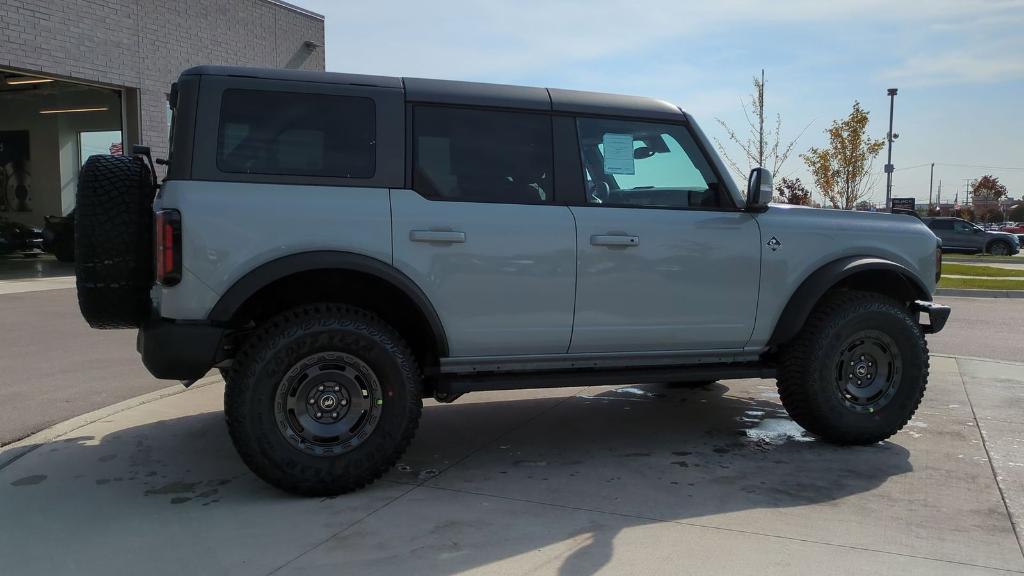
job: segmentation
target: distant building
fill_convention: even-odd
[[[172,83],[183,69],[203,63],[324,70],[324,17],[279,0],[202,0],[155,2],[115,2],[108,0],[1,0],[0,5],[0,217],[40,226],[44,216],[66,214],[73,208],[79,167],[89,155],[131,150],[132,144],[148,144],[156,157],[165,157],[168,144],[169,108],[165,99]]]

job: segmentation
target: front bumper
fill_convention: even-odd
[[[912,304],[911,309],[916,312],[922,312],[928,315],[929,319],[929,324],[921,324],[922,331],[927,334],[931,334],[936,333],[942,330],[949,316],[951,311],[950,307],[927,301],[918,300]]]
[[[149,319],[139,330],[137,338],[137,349],[141,355],[143,363],[153,376],[160,379],[172,379],[186,381],[193,381],[201,377],[214,366],[218,359],[226,329],[203,322],[180,323],[164,319]]]

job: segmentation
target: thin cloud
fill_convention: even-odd
[[[479,2],[475,0],[457,0],[426,2],[336,2],[332,0],[299,0],[300,4],[327,16],[327,63],[329,69],[353,72],[482,79],[507,78],[595,62],[615,55],[656,51],[669,40],[682,40],[699,50],[701,38],[749,33],[751,28],[760,29],[763,40],[751,38],[750,42],[778,42],[772,30],[784,24],[809,24],[823,27],[860,22],[948,22],[985,15],[993,17],[1024,9],[1024,0],[1008,0],[979,3],[960,0],[932,0],[926,3],[879,0],[839,1],[803,0],[772,4],[768,9],[761,0],[738,0],[714,2],[681,2],[677,0],[651,0],[642,4],[624,0],[602,1],[563,1],[525,0],[514,2]]]
[[[919,56],[908,59],[898,68],[885,73],[882,77],[910,86],[928,86],[966,84],[986,84],[1017,81],[1024,78],[1024,59],[1019,55],[1024,54],[1024,44],[1013,49],[1007,47],[997,50],[987,49],[983,51],[953,51],[925,56]]]

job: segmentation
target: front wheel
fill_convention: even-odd
[[[791,417],[804,428],[828,441],[840,444],[870,444],[884,440],[895,434],[911,419],[923,396],[927,381],[929,364],[927,345],[920,327],[901,303],[882,295],[852,291],[845,291],[829,295],[817,306],[800,334],[783,352],[777,383],[781,400]]]
[[[376,480],[399,459],[414,435],[422,409],[419,372],[414,355],[400,335],[381,319],[361,309],[335,304],[316,304],[290,310],[271,319],[246,340],[225,377],[225,415],[231,437],[242,459],[257,476],[285,491],[302,495],[330,496],[356,490]]]
[[[1001,241],[996,241],[990,244],[989,249],[989,253],[993,255],[1001,256],[1005,256],[1010,254],[1010,246],[1007,242],[999,240]]]

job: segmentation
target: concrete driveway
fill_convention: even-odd
[[[523,574],[651,573],[656,574],[992,574],[1024,571],[1024,560],[1012,520],[1024,511],[1024,366],[933,357],[930,387],[916,418],[892,441],[869,447],[837,448],[807,436],[782,413],[772,381],[743,380],[693,390],[660,385],[470,394],[451,406],[428,403],[417,439],[399,466],[367,490],[331,499],[296,498],[263,485],[240,463],[227,437],[222,415],[222,383],[217,378],[184,393],[167,392],[67,425],[62,436],[43,443],[57,431],[45,432],[0,452],[0,557],[8,574],[323,574]]]

